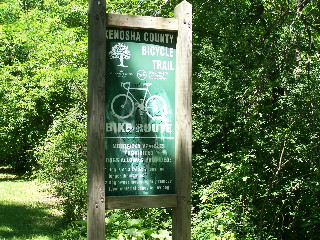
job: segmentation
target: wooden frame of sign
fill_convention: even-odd
[[[89,0],[89,46],[88,57],[89,61],[88,80],[88,231],[88,240],[100,240],[105,239],[105,209],[120,209],[165,207],[173,209],[173,240],[186,240],[191,239],[191,175],[192,139],[191,121],[192,69],[192,7],[187,1],[183,1],[175,9],[175,18],[166,18],[109,14],[105,14],[106,4],[105,0]],[[126,29],[147,29],[177,32],[176,60],[175,105],[175,125],[175,194],[114,196],[106,196],[105,183],[105,113],[106,32],[106,27],[116,27]]]

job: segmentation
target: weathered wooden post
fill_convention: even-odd
[[[89,40],[88,59],[89,63],[88,68],[88,143],[87,147],[88,151],[87,155],[88,159],[88,240],[105,240],[105,185],[104,181],[105,155],[104,145],[105,133],[105,109],[104,105],[105,99],[105,95],[104,91],[105,87],[105,56],[106,52],[105,45],[106,39],[105,34],[106,0],[89,0]]]
[[[176,113],[176,160],[176,192],[178,196],[177,207],[173,209],[173,240],[187,240],[191,239],[191,182],[192,160],[192,127],[191,123],[192,85],[192,5],[186,1],[184,1],[175,8],[175,16],[178,20],[177,60],[176,81],[176,109],[180,109]]]
[[[191,119],[192,43],[192,6],[185,0],[175,8],[175,18],[166,18],[112,14],[105,14],[105,1],[90,0],[89,7],[89,72],[88,97],[89,101],[88,124],[88,240],[103,240],[105,236],[105,209],[124,209],[165,207],[173,209],[173,240],[191,240]]]

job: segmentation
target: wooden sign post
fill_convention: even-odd
[[[104,173],[105,151],[104,147],[105,127],[105,107],[104,109],[105,96],[104,92],[105,86],[105,59],[106,51],[105,47],[106,41],[105,34],[106,0],[89,0],[89,7],[88,60],[88,136],[87,143],[88,171],[88,224],[87,228],[88,235],[88,239],[93,240],[100,240],[105,239],[105,196]]]
[[[175,8],[175,18],[167,18],[121,15],[117,14],[105,14],[105,1],[91,0],[89,6],[89,82],[88,98],[89,102],[88,137],[88,240],[105,240],[105,209],[121,209],[165,207],[173,209],[173,240],[186,240],[191,239],[191,119],[192,41],[192,6],[185,0]]]
[[[173,240],[191,240],[191,195],[192,145],[191,107],[192,103],[192,19],[192,6],[185,1],[184,1],[175,8],[175,16],[178,20],[177,62],[176,87],[176,108],[179,109],[176,114],[176,188],[176,192],[178,196],[177,208],[173,208]]]

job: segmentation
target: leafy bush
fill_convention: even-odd
[[[37,158],[38,167],[35,172],[35,175],[42,181],[49,183],[54,192],[60,197],[65,218],[69,221],[76,220],[82,217],[86,211],[86,132],[86,115],[84,109],[77,107],[73,107],[68,112],[62,113],[54,120],[52,125],[49,130],[43,145],[37,147],[35,154]]]
[[[49,0],[45,2],[41,1],[12,1],[2,0],[0,4],[0,131],[0,141],[3,145],[0,149],[0,161],[13,167],[22,173],[29,172],[36,163],[32,150],[44,139],[48,129],[56,115],[64,111],[80,101],[84,104],[86,100],[86,69],[87,63],[86,32],[83,27],[76,27],[68,28],[67,20],[63,19],[63,8],[56,7],[55,1]],[[42,6],[47,7],[51,6],[50,11],[46,12],[48,8],[42,11]],[[75,8],[70,5],[70,12]],[[79,10],[85,12],[83,7]]]
[[[70,223],[68,227],[62,231],[61,235],[61,239],[66,240],[82,240],[86,239],[87,227],[87,221],[85,220],[80,220]]]
[[[300,5],[291,0],[285,4],[281,1],[213,1],[205,3],[193,0],[194,18],[194,62],[193,93],[194,129],[193,133],[194,175],[194,213],[198,223],[194,236],[201,234],[204,239],[222,237],[226,232],[234,233],[234,237],[240,239],[317,239],[319,234],[316,229],[318,214],[312,210],[319,207],[319,190],[314,184],[319,178],[319,141],[314,141],[319,135],[319,109],[320,104],[319,91],[319,70],[318,51],[314,47],[319,45],[319,31],[314,29],[319,21],[319,8],[309,0]],[[206,227],[213,236],[204,236]],[[312,200],[314,207],[309,207]]]
[[[197,207],[198,209],[195,213],[192,220],[193,225],[192,229],[193,239],[198,240],[230,240],[243,239],[247,240],[251,239],[253,240],[258,238],[254,231],[255,227],[250,218],[252,214],[249,209],[243,209],[243,205],[239,199],[232,199],[224,190],[223,181],[216,181],[206,188],[202,190],[201,194],[200,203]]]
[[[145,240],[149,239],[158,240],[171,240],[171,229],[170,231],[171,222],[168,217],[168,212],[164,209],[141,209],[139,210],[110,210],[106,211],[106,217],[105,221],[106,225],[106,240]],[[62,238],[65,240],[81,240],[86,238],[86,234],[87,220],[73,221],[66,230],[62,234]]]
[[[7,23],[12,23],[16,21],[20,16],[22,12],[22,10],[19,3],[21,2],[18,0],[13,0],[15,1],[10,1],[10,4],[0,2],[0,24]]]
[[[164,240],[171,239],[170,231],[171,225],[171,220],[168,211],[165,209],[139,209],[137,210],[117,210],[107,211],[106,216],[106,239],[111,240],[121,240],[138,239],[136,240],[155,239]]]

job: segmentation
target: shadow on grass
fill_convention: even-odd
[[[24,181],[24,179],[20,177],[16,176],[11,176],[13,177],[9,176],[5,176],[5,177],[0,176],[0,182],[9,182],[7,181],[13,182]]]
[[[9,191],[13,193],[10,199],[4,199],[0,201],[0,240],[6,240],[13,239],[17,240],[30,239],[59,240],[59,229],[61,230],[63,224],[61,216],[51,214],[55,211],[52,210],[53,206],[49,204],[40,202],[35,202],[32,204],[25,204],[19,197],[18,191],[21,195],[21,189],[12,189],[16,186],[20,186],[11,183],[27,181],[25,179],[17,174],[9,167],[0,167],[0,182],[7,182],[11,187]],[[27,182],[23,187],[28,188]],[[27,190],[25,194],[29,194]]]
[[[8,167],[0,166],[0,180],[1,182],[10,181],[14,181],[21,180],[24,179],[20,176],[22,175],[17,174],[13,169]]]
[[[48,210],[48,206],[45,207],[39,206],[34,207],[30,206],[25,206],[13,204],[4,204],[0,202],[0,239],[31,239],[35,238],[40,239],[58,239],[58,231],[62,224],[61,220],[58,216],[54,216],[50,214]]]

